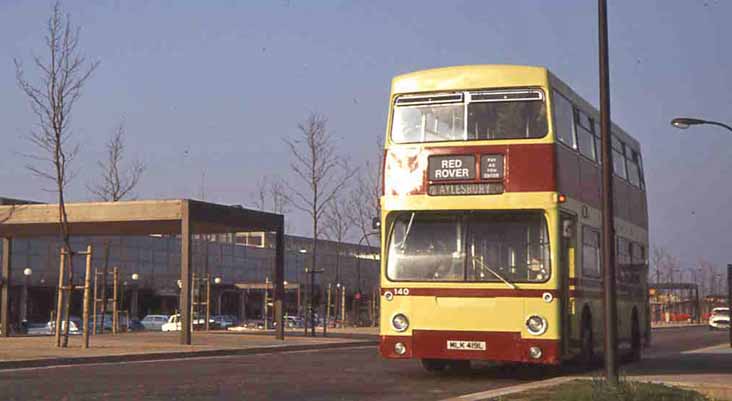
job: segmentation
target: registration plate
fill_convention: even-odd
[[[447,350],[456,350],[479,351],[486,351],[486,342],[482,341],[473,341],[451,340],[447,340]]]

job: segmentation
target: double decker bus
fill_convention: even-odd
[[[390,359],[420,358],[425,369],[432,371],[469,364],[470,359],[552,364],[575,358],[589,362],[602,351],[601,166],[598,111],[544,67],[478,64],[425,70],[394,77],[392,84],[384,160],[381,221],[382,239],[380,354]],[[643,341],[650,337],[647,279],[648,216],[639,143],[613,123],[612,136],[618,302],[618,344],[639,359]]]

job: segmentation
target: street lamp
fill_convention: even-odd
[[[138,282],[141,276],[137,273],[134,273],[130,276],[133,282],[132,289],[132,298],[130,304],[130,309],[131,315],[135,318],[139,318],[138,314],[139,302],[139,297]]]
[[[24,280],[23,294],[24,298],[23,311],[22,315],[21,322],[27,322],[28,318],[29,300],[28,290],[30,277],[32,274],[32,269],[28,267],[23,270]]]
[[[214,284],[221,284],[222,280],[222,278],[220,277],[215,277],[213,281],[214,281]]]
[[[726,124],[720,122],[704,120],[695,118],[679,117],[675,118],[671,121],[671,125],[677,128],[682,129],[686,129],[693,125],[713,125],[722,127],[728,129],[726,130],[732,131],[732,127]]]

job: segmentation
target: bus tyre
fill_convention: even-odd
[[[634,313],[632,318],[631,337],[631,349],[630,360],[633,362],[639,361],[641,359],[642,349],[640,329],[638,319],[636,314]]]
[[[580,348],[579,363],[583,366],[589,366],[593,363],[594,357],[592,325],[589,319],[583,319],[583,325],[582,325],[580,342],[581,342]]]
[[[435,359],[422,359],[421,364],[424,370],[428,372],[433,373],[441,372],[445,370],[447,366],[449,361],[445,360]]]

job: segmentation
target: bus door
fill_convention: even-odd
[[[575,319],[574,300],[570,301],[570,279],[575,277],[576,246],[577,232],[577,220],[576,216],[565,212],[561,212],[560,219],[560,230],[561,230],[559,271],[560,277],[560,302],[562,321],[562,342],[563,354],[569,349],[569,343],[573,327],[572,323]]]

